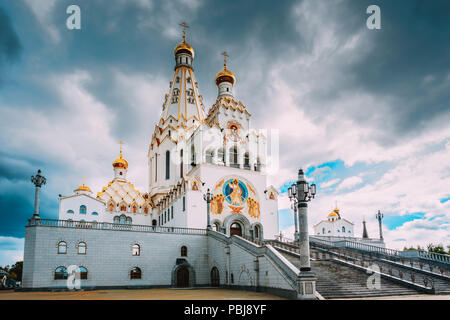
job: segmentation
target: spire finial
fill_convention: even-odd
[[[120,147],[120,158],[122,158],[122,145],[125,143],[123,141],[119,141]]]
[[[189,27],[186,22],[183,21],[183,22],[179,24],[179,25],[183,27],[183,43],[186,43],[186,28],[190,28]]]
[[[335,200],[335,209],[338,209],[337,202],[337,200]]]
[[[226,51],[224,51],[221,55],[225,56],[224,57],[224,70],[226,70],[227,65],[226,61],[227,57],[229,57]]]

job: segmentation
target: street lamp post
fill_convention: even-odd
[[[292,185],[289,192],[292,198],[296,199],[299,228],[299,234],[298,238],[300,253],[300,273],[298,278],[299,288],[299,299],[315,299],[315,290],[316,278],[313,272],[311,272],[310,255],[308,228],[307,203],[315,197],[316,191],[316,185],[314,184],[309,185],[305,178],[304,172],[301,168],[298,173],[298,181]]]
[[[294,241],[297,242],[299,241],[298,226],[297,208],[298,204],[297,198],[293,196],[292,191],[292,187],[289,187],[288,190],[288,194],[290,201],[291,199],[292,204],[291,208],[293,209],[294,213],[294,222],[295,230],[294,237]]]
[[[382,229],[382,220],[384,216],[380,211],[379,209],[378,212],[376,215],[376,219],[378,220],[379,224],[379,228],[380,240],[383,240]]]
[[[39,219],[39,211],[40,193],[40,189],[42,185],[46,184],[46,179],[45,177],[41,175],[41,170],[39,169],[36,176],[31,176],[31,181],[35,186],[35,199],[33,219]]]
[[[210,194],[210,190],[208,187],[207,192],[207,193],[203,195],[204,200],[207,202],[207,230],[211,230],[210,217],[210,205],[212,197],[211,192]]]

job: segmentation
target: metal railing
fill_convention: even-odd
[[[313,243],[323,244],[331,247],[338,248],[343,247],[353,249],[381,254],[385,256],[390,258],[394,258],[398,259],[405,258],[405,251],[401,251],[393,249],[385,248],[348,240],[338,241],[331,241],[319,238],[314,236],[310,236],[310,242]],[[450,255],[439,254],[437,253],[432,253],[418,250],[418,257],[423,259],[450,264]]]
[[[101,222],[96,222],[74,221],[68,220],[46,219],[30,219],[28,226],[32,227],[35,226],[68,228],[87,229],[104,230],[129,231],[140,232],[165,233],[187,234],[204,235],[207,235],[206,229],[184,228],[178,227],[167,227],[144,225],[120,224]]]

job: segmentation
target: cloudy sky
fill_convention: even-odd
[[[125,141],[124,151],[130,166],[128,176],[140,190],[145,191],[147,183],[146,155],[148,144],[173,72],[173,49],[181,38],[179,23],[184,20],[189,24],[188,41],[196,50],[194,69],[206,106],[212,105],[217,94],[213,78],[222,66],[221,51],[229,52],[229,67],[237,76],[235,94],[247,107],[252,116],[252,127],[279,130],[280,169],[268,179],[280,192],[280,226],[286,235],[292,232],[292,219],[285,187],[294,180],[300,166],[306,170],[308,179],[318,184],[318,196],[310,205],[310,225],[325,218],[336,201],[344,217],[355,223],[355,232],[362,235],[362,219],[366,219],[370,237],[378,236],[375,214],[380,209],[385,215],[383,226],[388,247],[401,249],[405,245],[450,244],[450,40],[449,1],[308,0],[298,1],[226,1],[194,0],[159,1],[153,0],[3,0],[0,5],[0,215],[0,265],[10,264],[22,258],[25,226],[33,211],[34,189],[29,178],[39,167],[48,180],[41,193],[41,215],[46,218],[58,218],[58,194],[70,194],[84,180],[97,193],[112,177],[111,161],[118,155],[118,141]],[[370,30],[366,27],[367,7],[376,3],[381,9],[381,30]],[[66,9],[72,3],[81,7],[81,30],[68,30]]]

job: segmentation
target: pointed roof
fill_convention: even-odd
[[[167,120],[171,116],[179,122],[190,122],[194,119],[202,123],[206,116],[202,99],[198,89],[198,85],[192,68],[181,66],[175,69],[174,74],[168,94],[166,95],[161,116],[164,124]]]

